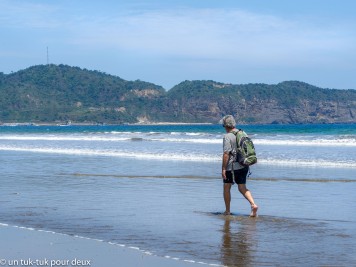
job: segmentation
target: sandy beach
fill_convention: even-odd
[[[56,233],[48,231],[41,231],[28,228],[15,227],[2,224],[0,227],[0,234],[1,238],[0,245],[0,266],[67,266],[118,267],[122,266],[129,267],[133,266],[152,267],[164,267],[168,266],[173,267],[185,267],[201,265],[197,263],[184,261],[171,258],[166,258],[148,254],[133,247],[126,247],[115,244],[107,243],[101,241]]]
[[[216,125],[144,126],[114,126],[36,127],[29,126],[1,127],[0,142],[0,159],[2,166],[0,194],[0,263],[7,266],[28,266],[35,266],[33,260],[39,266],[50,266],[51,260],[58,266],[144,266],[227,266],[231,267],[264,266],[355,266],[355,228],[356,216],[349,203],[355,203],[355,129],[350,126],[252,126],[246,130],[252,133],[259,157],[259,163],[253,166],[247,184],[260,208],[258,218],[249,218],[250,207],[234,185],[232,192],[231,216],[223,216],[224,206],[222,194],[221,163],[222,129]]]

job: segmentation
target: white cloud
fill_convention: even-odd
[[[353,30],[347,29],[345,25],[318,25],[312,21],[290,20],[272,16],[261,15],[235,9],[230,10],[220,9],[182,9],[178,10],[162,10],[158,12],[150,11],[133,14],[121,14],[89,21],[85,18],[80,21],[76,21],[75,32],[72,42],[88,46],[104,46],[137,53],[158,54],[164,56],[228,60],[257,61],[269,61],[270,64],[277,63],[283,60],[294,60],[296,64],[310,61],[310,56],[328,53],[341,52],[352,47],[355,41],[351,34]]]
[[[45,30],[43,36],[51,36],[58,39],[60,43],[95,49],[108,49],[131,52],[137,54],[152,54],[165,57],[176,57],[202,59],[229,60],[247,62],[268,62],[268,64],[280,64],[280,62],[299,64],[311,63],[317,59],[323,61],[352,50],[355,45],[355,34],[352,25],[323,23],[316,22],[309,18],[283,18],[275,16],[249,12],[243,10],[218,8],[214,9],[188,9],[130,10],[112,11],[104,16],[78,8],[71,12],[70,7],[45,4],[38,4],[29,2],[7,1],[0,1],[0,28],[14,28],[26,30],[41,29]]]
[[[348,20],[338,17],[328,20],[318,15],[307,17],[302,14],[291,16],[287,13],[280,15],[271,15],[234,8],[159,8],[143,9],[142,6],[121,5],[87,4],[83,1],[58,1],[54,2],[34,1],[0,0],[0,33],[3,37],[0,46],[3,71],[21,68],[40,62],[45,62],[45,47],[50,46],[50,58],[55,63],[63,63],[103,70],[123,76],[157,81],[164,79],[170,84],[185,79],[214,79],[232,82],[253,81],[257,79],[261,81],[295,79],[303,80],[303,75],[312,81],[319,71],[319,80],[332,80],[330,73],[341,74],[350,73],[351,81],[356,57],[356,29],[355,22],[349,16]],[[335,84],[340,82],[335,78]]]
[[[36,3],[21,1],[0,1],[0,28],[15,29],[24,29],[47,28],[53,28],[58,27],[62,24],[58,19],[55,14],[59,9],[59,8],[53,5]]]

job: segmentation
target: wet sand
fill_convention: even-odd
[[[99,240],[88,239],[51,232],[41,231],[4,225],[0,225],[0,266],[73,266],[112,267],[132,267],[136,266],[145,267],[164,267],[168,266],[173,267],[186,267],[201,266],[200,264],[150,255],[136,249],[103,242]]]
[[[14,182],[6,191],[7,183],[3,184],[0,200],[2,207],[2,222],[12,225],[19,225],[41,229],[48,229],[65,235],[1,226],[0,259],[78,259],[91,260],[92,266],[206,266],[227,266],[231,267],[254,266],[356,266],[355,244],[355,214],[351,206],[344,203],[354,203],[355,199],[354,195],[356,183],[336,182],[308,182],[287,180],[279,181],[251,180],[248,185],[260,207],[258,218],[249,218],[249,206],[234,186],[232,193],[232,216],[223,216],[223,202],[221,194],[221,184],[219,180],[196,178],[192,179],[172,178],[168,179],[154,178],[121,178],[101,176],[78,176],[68,175],[68,179],[63,179],[61,174],[61,185],[65,186],[65,190],[58,185],[58,179],[31,179],[30,182],[22,181],[23,186],[21,191]],[[73,235],[89,237],[92,239],[81,239]],[[94,239],[102,239],[106,242],[100,242]],[[39,185],[43,186],[43,190],[38,190]],[[179,262],[171,258],[180,258]],[[127,245],[120,247],[117,243]],[[131,246],[142,250],[128,248]]]

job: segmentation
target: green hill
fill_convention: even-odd
[[[239,123],[356,123],[356,90],[345,90],[323,89],[301,82],[295,81],[283,82],[276,85],[258,84],[235,85],[209,81],[185,81],[166,91],[160,86],[151,83],[140,81],[127,81],[117,77],[100,72],[62,65],[40,65],[6,75],[0,72],[0,122],[60,122],[71,121],[76,122],[101,123],[168,122],[205,122],[216,123],[224,114],[232,114],[238,118]]]
[[[225,114],[232,114],[237,117],[240,123],[349,123],[356,122],[356,90],[347,90],[325,89],[320,88],[301,82],[295,81],[283,82],[276,85],[258,84],[236,85],[219,83],[212,81],[185,81],[174,87],[168,92],[169,102],[178,120],[204,121],[208,119],[215,120]]]
[[[61,65],[40,65],[7,75],[2,75],[0,82],[0,100],[1,106],[0,121],[4,122],[15,121],[31,121],[42,122],[65,121],[70,120],[80,122],[111,122],[115,123],[136,122],[138,117],[151,107],[155,99],[165,95],[165,90],[161,87],[150,83],[139,81],[126,81],[121,78],[99,72]]]

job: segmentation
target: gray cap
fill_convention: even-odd
[[[233,128],[237,125],[236,124],[234,117],[231,115],[227,115],[223,117],[220,121],[220,122],[224,127]]]

